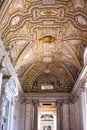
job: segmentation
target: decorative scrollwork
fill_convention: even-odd
[[[87,2],[83,0],[70,0],[72,1],[64,0],[65,1],[57,0],[25,0],[27,1],[19,0],[20,1],[15,0],[11,0],[8,7],[6,4],[6,9],[7,10],[2,13],[1,22],[1,36],[5,47],[12,64],[17,72],[18,72],[20,81],[21,81],[23,88],[24,92],[29,92],[33,90],[38,91],[39,91],[38,87],[32,83],[34,83],[34,82],[37,78],[38,77],[42,75],[46,76],[51,74],[55,77],[57,77],[57,80],[61,81],[58,83],[56,82],[54,86],[54,91],[60,92],[69,92],[71,91],[78,76],[84,64],[86,64],[86,56],[84,53],[84,51],[87,46],[87,18],[86,11],[87,13],[86,5],[87,7]],[[42,71],[49,68],[50,69],[50,73],[48,74]],[[83,56],[84,54],[84,58],[83,60]],[[2,65],[1,63],[0,68]]]

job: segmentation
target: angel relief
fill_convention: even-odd
[[[37,90],[38,88],[38,81],[34,81],[32,88],[33,90]]]
[[[57,82],[57,89],[62,89],[62,85],[59,79]]]
[[[43,126],[43,130],[51,130],[51,126]]]

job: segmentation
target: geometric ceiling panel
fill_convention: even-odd
[[[84,65],[84,61],[83,57],[84,55],[84,51],[87,46],[87,1],[85,0],[41,0],[11,0],[11,2],[6,5],[6,9],[2,15],[1,18],[1,37],[4,43],[4,45],[12,63],[17,73],[22,86],[24,92],[42,92],[46,91],[53,92],[70,92],[72,89],[79,74],[81,70]]]
[[[44,85],[50,86],[52,85],[54,89],[54,91],[58,91],[62,92],[63,91],[68,92],[66,91],[71,91],[72,88],[75,80],[73,76],[72,77],[72,73],[65,67],[67,66],[64,66],[64,64],[53,62],[54,63],[49,63],[43,64],[43,62],[39,62],[37,63],[32,65],[32,67],[29,67],[27,71],[22,75],[21,82],[22,86],[26,86],[24,87],[24,91],[36,91],[34,92],[39,91],[41,91],[41,86]],[[47,92],[47,89],[46,90]]]

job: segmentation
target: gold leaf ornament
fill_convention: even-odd
[[[56,40],[56,38],[52,36],[45,36],[39,39],[40,44],[41,43],[54,43]]]
[[[24,7],[26,10],[32,5],[28,2],[24,4]]]
[[[27,26],[28,28],[32,28],[33,24],[32,23],[28,23]]]

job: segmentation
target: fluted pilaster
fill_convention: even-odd
[[[57,112],[57,130],[62,130],[61,117],[62,112],[61,111],[61,107],[63,103],[63,101],[61,100],[56,100]]]
[[[34,111],[34,119],[33,122],[34,120],[33,125],[33,130],[37,130],[38,128],[38,105],[39,101],[35,99],[34,101],[33,99]]]
[[[33,126],[33,105],[32,100],[28,100],[30,99],[26,100],[26,121],[25,130],[32,130]]]

